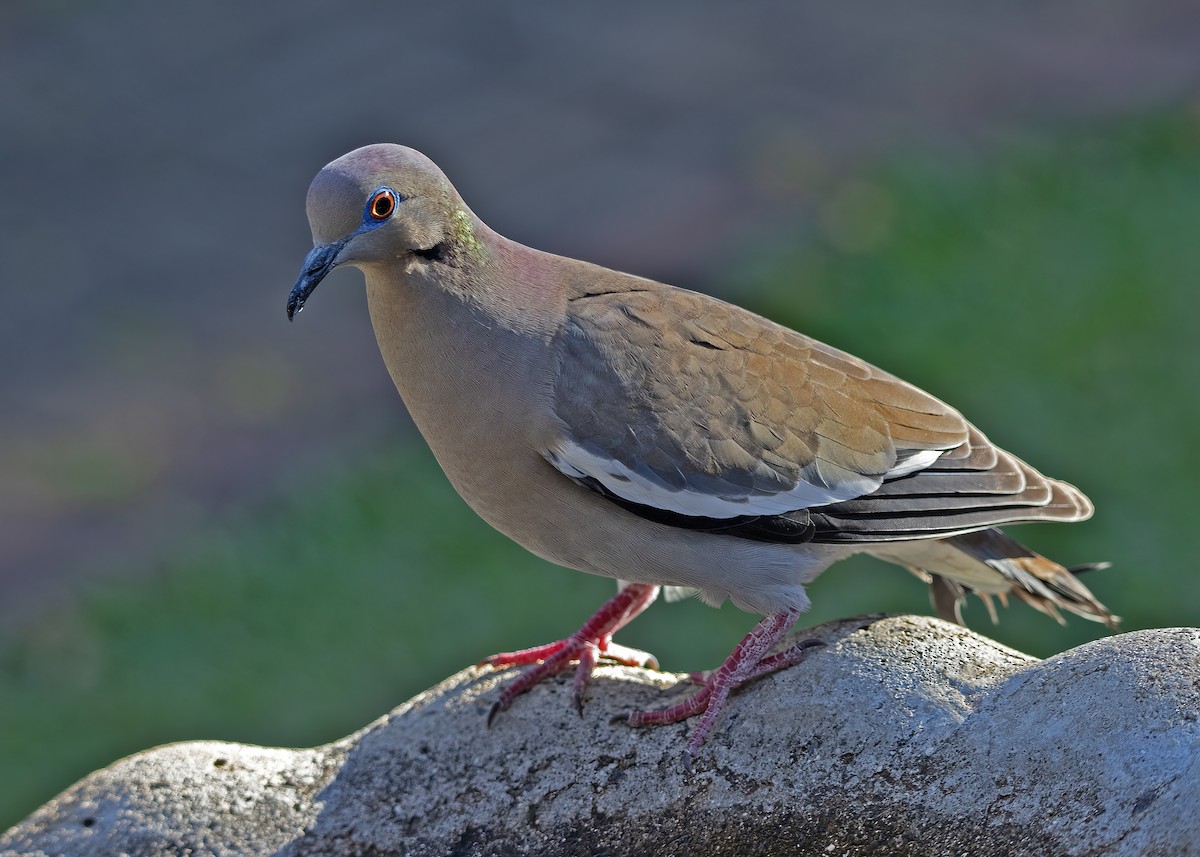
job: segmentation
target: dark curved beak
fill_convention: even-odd
[[[315,246],[306,258],[299,277],[290,292],[287,304],[287,313],[289,321],[293,320],[296,313],[300,312],[308,298],[322,280],[336,266],[336,257],[352,236],[347,237],[329,244]]]

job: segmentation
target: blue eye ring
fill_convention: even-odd
[[[374,191],[367,203],[365,211],[365,219],[376,222],[381,223],[391,217],[398,205],[400,199],[396,193],[387,187],[380,187]]]

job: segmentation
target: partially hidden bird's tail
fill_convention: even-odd
[[[930,585],[931,600],[940,618],[962,624],[961,606],[971,591],[982,599],[993,622],[998,621],[992,595],[1006,605],[1009,593],[1059,622],[1064,623],[1060,610],[1065,610],[1117,630],[1120,619],[1100,602],[1078,578],[1079,574],[1108,567],[1110,563],[1095,563],[1067,568],[1022,545],[999,529],[990,528],[934,541],[914,542],[901,554],[890,547],[886,552],[874,551],[880,557],[903,565]]]

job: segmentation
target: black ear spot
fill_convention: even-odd
[[[447,246],[446,242],[441,242],[431,247],[423,249],[414,249],[412,252],[417,256],[428,261],[437,262],[447,262]]]

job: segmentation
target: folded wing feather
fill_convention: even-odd
[[[674,513],[712,519],[775,515],[841,503],[873,494],[889,480],[909,477],[934,465],[945,453],[970,458],[971,428],[957,412],[922,391],[855,358],[733,306],[682,289],[644,287],[636,291],[606,293],[575,300],[558,342],[559,365],[553,405],[563,429],[544,452],[552,463],[571,478],[593,480],[624,501]]]

